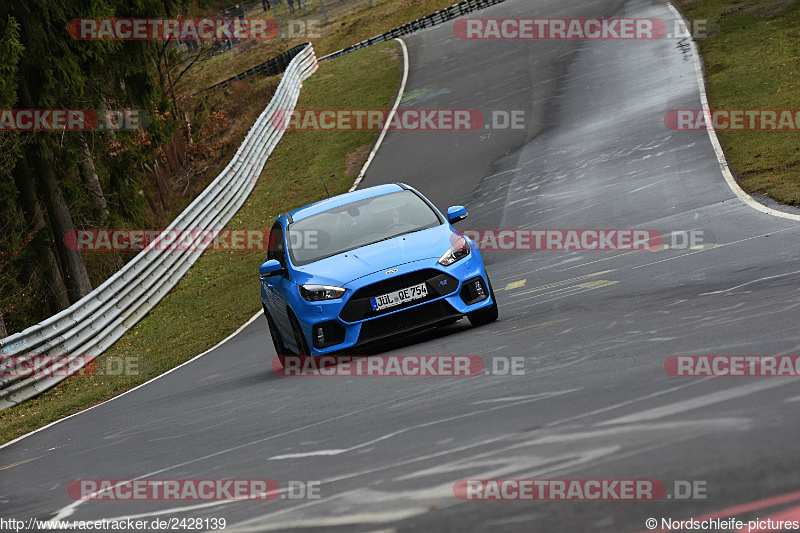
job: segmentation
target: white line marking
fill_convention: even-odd
[[[701,293],[697,296],[712,295],[721,294],[741,288],[747,286],[751,284],[782,277],[800,274],[800,270],[787,273],[765,277],[749,281],[745,283],[724,290],[716,291],[705,293]]]
[[[4,448],[32,435],[73,417],[89,411],[106,403],[114,400],[145,386],[154,381],[190,363],[216,349],[237,335],[249,325],[255,321],[263,312],[259,311],[252,317],[247,322],[226,338],[213,347],[176,367],[175,367],[160,375],[115,397],[84,410],[53,422],[1,445],[0,449]],[[409,63],[407,47],[403,41],[398,38],[397,40],[400,44],[404,54],[404,74],[400,90],[392,112],[380,137],[354,185],[350,190],[354,191],[362,179],[377,150],[381,144],[393,116],[399,106],[407,82],[409,67]]]
[[[519,396],[513,397],[499,398],[470,402],[475,405],[490,403],[506,402],[517,401],[540,397],[543,395],[539,395]],[[548,394],[547,392],[543,394]]]
[[[576,391],[581,389],[568,390],[543,393],[532,399],[519,401],[510,405],[491,408],[464,414],[403,429],[395,432],[352,447],[347,451],[357,449],[392,437],[408,431],[477,414],[491,412],[508,407],[512,407]],[[359,472],[352,472],[345,475],[322,480],[323,483],[330,483],[341,480],[348,479],[402,465],[415,463],[439,456],[445,456],[457,450],[466,450],[492,442],[499,442],[508,436],[498,436],[487,440],[449,450],[441,451],[427,456],[417,457],[399,462]],[[159,509],[134,515],[128,515],[106,519],[110,521],[119,521],[186,512],[232,504],[240,502],[236,500],[221,500],[167,509]],[[322,424],[331,420],[324,420],[305,427],[292,430],[280,435],[275,435],[218,452],[177,465],[172,466],[134,478],[134,480],[142,479],[201,460],[216,456],[248,446],[281,437]],[[60,510],[52,520],[62,520],[72,515],[77,507],[82,504],[94,500],[78,500]],[[334,421],[352,415],[351,413],[330,419]],[[271,515],[294,511],[294,508],[272,513]],[[344,495],[338,495],[324,500],[328,502]],[[309,506],[323,501],[323,500],[309,502]],[[357,413],[369,410],[366,408],[356,412]],[[282,493],[288,489],[281,489]],[[126,481],[117,485],[130,482]]]
[[[247,447],[280,438],[324,424],[359,414],[372,409],[372,407],[366,407],[356,411],[344,414],[309,424],[303,427],[292,429],[280,434],[275,434],[253,441],[231,447],[227,449],[221,450],[188,460],[181,463],[168,466],[155,471],[150,472],[134,478],[117,483],[114,487],[130,482],[148,478],[158,474],[225,454],[243,449]],[[62,520],[72,515],[77,507],[85,503],[94,500],[77,500],[59,510],[52,520]],[[237,502],[240,500],[222,500],[192,507],[195,508],[201,508],[204,506],[211,506]],[[153,515],[158,514],[155,511]]]
[[[780,380],[776,378],[773,378],[693,398],[661,407],[650,409],[597,424],[595,426],[604,426],[616,424],[626,424],[650,421],[723,402],[792,383],[797,383],[793,380]]]
[[[764,213],[783,218],[800,221],[800,215],[786,213],[767,207],[756,200],[741,188],[733,177],[713,125],[709,124],[707,129],[710,140],[715,152],[725,180],[729,187],[736,196],[746,204],[755,209]],[[690,41],[692,46],[694,63],[703,109],[707,117],[710,112],[702,66],[700,62],[700,53],[696,42],[691,38]],[[671,0],[667,5],[684,27],[685,35],[692,35],[683,16],[673,5]]]
[[[402,100],[408,78],[409,70],[409,56],[407,47],[402,39],[396,38],[400,45],[403,52],[404,64],[404,70],[401,85],[395,102],[393,108],[389,114],[385,125],[359,175],[350,189],[349,192],[355,191],[365,176],[366,172],[382,143],[394,116]]]
[[[268,460],[276,460],[314,456],[331,456],[349,452],[364,448],[408,432],[435,425],[453,421],[510,407],[571,393],[581,389],[569,389],[561,391],[555,391],[542,393],[530,396],[520,400],[510,400],[517,403],[505,406],[494,407],[482,410],[469,412],[454,416],[410,426],[352,446],[346,449],[334,449],[313,451],[302,453],[297,453],[277,455],[269,458]]]
[[[276,460],[291,459],[311,457],[322,456],[329,456],[338,455],[350,451],[350,449],[330,449],[328,450],[322,450],[300,453],[293,453],[277,455],[269,458],[269,460]]]
[[[678,255],[668,258],[637,266],[632,268],[633,270],[665,262],[690,256],[707,251],[720,249],[726,247],[757,239],[787,231],[794,231],[798,229],[795,227],[786,228],[772,231],[768,233],[754,236],[727,243],[717,243],[713,246]],[[637,252],[628,252],[632,254]]]
[[[237,335],[264,313],[260,310],[243,325],[223,340],[211,348],[187,361],[157,376],[146,382],[110,399],[79,412],[53,422],[1,445],[0,449],[4,448],[32,435],[73,417],[80,415],[100,406],[124,396],[159,379],[184,366],[215,350],[230,340]]]
[[[685,384],[656,392],[648,395],[631,400],[626,401],[602,408],[546,424],[544,427],[548,428],[554,426],[559,425],[594,415],[604,413],[610,411],[635,403],[650,399],[655,397],[674,392],[692,386],[703,383],[714,378],[705,378],[695,381],[691,381]]]

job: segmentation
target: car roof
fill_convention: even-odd
[[[320,201],[297,209],[293,211],[289,212],[290,220],[295,222],[334,208],[340,207],[357,201],[409,189],[404,184],[395,183],[391,184],[380,185],[350,192]]]

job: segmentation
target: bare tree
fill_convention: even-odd
[[[68,291],[70,301],[74,303],[90,292],[92,288],[84,262],[79,250],[71,250],[64,241],[64,236],[75,231],[73,220],[53,167],[45,160],[53,160],[54,156],[48,147],[43,147],[46,157],[31,157],[30,151],[26,151],[26,160],[34,159],[33,166],[37,175],[40,188],[45,204],[55,239],[55,244],[65,272],[65,281]]]
[[[47,226],[34,186],[33,177],[25,159],[21,157],[13,171],[14,181],[20,193],[20,198],[33,228],[34,233],[38,232]],[[41,265],[42,273],[50,294],[49,299],[56,312],[68,307],[70,302],[66,285],[51,246],[45,246],[41,256]]]

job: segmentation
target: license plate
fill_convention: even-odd
[[[428,294],[426,282],[418,285],[406,288],[376,297],[371,299],[371,304],[374,311],[378,311],[400,305],[404,303],[425,298]]]

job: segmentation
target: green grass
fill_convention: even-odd
[[[138,376],[77,375],[33,399],[0,412],[0,442],[4,442],[121,393],[172,368],[221,341],[260,309],[258,267],[266,254],[258,251],[206,251],[173,290],[145,317],[98,360],[136,361]],[[270,229],[276,215],[326,197],[319,177],[323,175],[332,194],[346,193],[366,157],[367,149],[378,135],[374,132],[291,131],[286,133],[269,159],[251,196],[227,227],[231,229]],[[402,62],[398,43],[390,42],[323,63],[318,71],[303,84],[298,109],[389,109],[394,99],[400,82]]]
[[[688,19],[705,19],[719,23],[719,32],[698,41],[706,67],[711,109],[797,109],[800,95],[800,3],[784,0],[766,2],[747,0],[678,0]],[[800,131],[720,131],[719,136],[737,180],[747,192],[764,194],[786,204],[800,205]]]
[[[262,41],[243,42],[238,45],[236,58],[230,51],[205,61],[199,62],[189,71],[177,90],[178,94],[184,98],[191,94],[234,76],[268,60],[302,43],[311,41],[318,58],[402,25],[454,4],[459,0],[373,0],[374,8],[365,1],[356,3],[329,13],[328,23],[319,25],[319,37],[278,38]],[[295,13],[292,19],[305,21],[316,19],[322,21],[319,3],[307,2],[310,8]],[[265,13],[255,12],[250,18],[272,18],[272,10]],[[281,11],[278,18],[285,24],[284,15]]]

